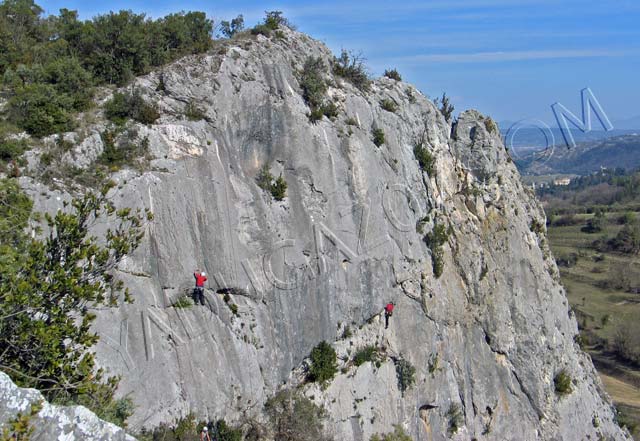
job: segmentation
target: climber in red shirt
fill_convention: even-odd
[[[204,284],[207,280],[206,273],[204,272],[200,272],[200,270],[196,270],[194,273],[195,282],[194,297],[194,301],[197,305],[198,301],[204,306]]]
[[[390,302],[384,307],[385,313],[385,329],[389,328],[388,327],[389,321],[389,317],[391,317],[393,313],[393,311],[395,304],[394,302]]]

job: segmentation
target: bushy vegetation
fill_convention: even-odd
[[[378,147],[379,147],[385,143],[385,135],[384,131],[380,128],[373,127],[372,132],[373,137],[372,140],[374,144]]]
[[[308,115],[311,122],[317,122],[324,116],[331,118],[337,117],[338,113],[338,108],[336,104],[326,98],[326,94],[328,86],[324,76],[326,72],[326,65],[320,57],[308,57],[305,61],[302,71],[298,75],[298,79],[303,92],[303,98],[312,111]]]
[[[618,357],[635,365],[640,366],[640,324],[636,321],[629,323],[621,323],[616,326],[611,343],[611,348]]]
[[[429,150],[427,146],[423,143],[416,143],[414,147],[414,156],[418,161],[420,168],[430,176],[433,175],[435,159]]]
[[[132,410],[130,400],[115,401],[113,397],[118,383],[118,377],[108,377],[104,370],[96,368],[92,349],[99,337],[90,328],[96,315],[88,308],[92,306],[115,304],[119,292],[124,292],[124,300],[130,300],[127,289],[110,274],[117,264],[137,247],[143,236],[143,213],[126,208],[117,210],[106,194],[111,187],[105,187],[101,193],[89,193],[81,198],[73,200],[54,216],[45,214],[44,219],[48,233],[44,238],[32,237],[25,232],[31,213],[32,202],[21,191],[15,181],[4,180],[0,182],[0,245],[2,252],[0,263],[0,346],[4,348],[0,354],[0,365],[19,386],[37,388],[51,401],[58,403],[77,403],[87,406],[100,416],[122,423]],[[112,227],[100,241],[89,232],[97,219],[107,217]]]
[[[311,364],[309,365],[308,376],[309,380],[320,383],[325,385],[332,380],[337,372],[337,356],[335,351],[331,345],[325,341],[321,341],[312,351],[310,357]]]
[[[455,108],[451,103],[449,97],[447,97],[446,93],[443,93],[442,97],[434,99],[434,104],[437,106],[447,122],[451,122]]]
[[[195,415],[190,413],[185,416],[176,420],[171,424],[164,423],[155,428],[153,431],[144,430],[135,437],[141,441],[194,441],[199,438],[198,433],[207,425],[211,438],[217,441],[243,441],[242,429],[228,424],[225,420],[220,419],[215,422],[197,422]]]
[[[367,72],[362,56],[343,50],[342,51],[340,57],[334,58],[332,70],[334,74],[347,80],[362,92],[366,92],[370,89],[371,81]]]
[[[231,22],[224,20],[220,22],[220,32],[224,37],[229,38],[233,38],[235,35],[244,30],[244,20],[243,15],[238,15],[237,17],[231,20]]]
[[[381,108],[386,111],[393,113],[394,113],[398,110],[398,106],[393,100],[386,98],[380,102],[380,104]]]
[[[327,436],[324,432],[322,420],[325,415],[323,409],[317,406],[310,400],[298,392],[290,390],[283,390],[266,402],[265,409],[274,433],[274,439],[281,441],[329,441],[331,438]]]
[[[604,213],[602,210],[598,210],[592,218],[588,220],[586,225],[580,230],[587,233],[596,233],[601,232],[605,221],[604,217]]]
[[[369,345],[361,348],[357,350],[353,356],[353,362],[355,366],[359,366],[367,362],[371,362],[379,366],[381,359],[380,354],[378,348],[374,345]]]
[[[400,74],[394,67],[393,69],[389,69],[385,70],[384,75],[385,77],[398,81],[402,81],[402,79]]]
[[[135,76],[149,72],[153,67],[162,65],[188,54],[205,52],[210,46],[213,23],[201,12],[193,12],[173,14],[154,20],[130,11],[111,12],[88,20],[79,20],[77,11],[61,9],[59,15],[43,16],[43,9],[31,0],[3,1],[0,5],[0,76],[3,88],[9,97],[6,114],[17,126],[35,136],[43,136],[73,129],[73,114],[91,107],[94,86],[104,84],[123,85]]]
[[[374,434],[370,439],[370,441],[412,441],[412,439],[404,430],[400,425],[394,425],[394,429],[393,432],[390,432],[383,435],[378,434]]]
[[[155,107],[145,101],[138,89],[131,92],[120,93],[116,92],[111,100],[106,103],[104,108],[106,117],[117,124],[124,124],[129,118],[144,124],[153,124],[159,117],[159,113]]]
[[[396,371],[396,375],[398,383],[398,387],[403,396],[408,389],[412,387],[415,382],[415,374],[416,370],[414,366],[407,360],[401,357],[393,361],[395,365]]]
[[[572,381],[571,377],[565,369],[560,370],[554,378],[554,386],[555,392],[559,395],[566,395],[572,393]]]
[[[449,232],[446,226],[441,223],[435,223],[433,229],[425,237],[425,242],[431,251],[433,274],[437,278],[442,275],[444,268],[444,253],[443,246],[447,241],[449,236]]]
[[[264,190],[269,192],[275,200],[282,201],[286,196],[286,191],[288,186],[285,180],[281,175],[276,179],[270,172],[268,165],[265,164],[261,169],[256,179],[258,186]]]
[[[269,37],[271,36],[272,32],[277,31],[282,27],[286,27],[291,29],[295,28],[288,19],[286,19],[281,11],[267,11],[263,22],[257,25],[250,30],[253,35],[263,35]]]
[[[18,165],[24,163],[22,156],[28,147],[26,140],[6,137],[0,132],[0,172],[4,172],[10,174],[17,174],[13,170],[18,169]]]
[[[131,139],[135,135],[130,135],[122,137],[118,140],[118,133],[110,130],[106,130],[101,135],[104,147],[103,151],[97,159],[97,163],[104,165],[112,169],[120,168],[125,165],[134,165],[139,160],[144,159],[148,152],[149,146],[148,138],[145,138],[139,142]]]
[[[447,420],[448,418],[448,433],[452,435],[458,432],[458,431],[464,424],[464,417],[460,405],[456,403],[452,403],[448,409],[446,415]]]

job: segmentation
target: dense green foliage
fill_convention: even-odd
[[[398,81],[402,81],[402,79],[400,73],[394,68],[395,69],[385,70],[384,75],[385,76],[391,79]]]
[[[131,92],[122,93],[116,92],[113,96],[105,105],[105,116],[112,121],[118,124],[123,124],[129,119],[133,119],[144,124],[152,124],[159,116],[157,109],[152,105],[148,104],[137,89]]]
[[[273,31],[277,31],[281,26],[286,27],[293,29],[294,27],[283,15],[282,11],[267,11],[264,19],[262,23],[260,23],[250,30],[253,35],[264,35],[270,37]]]
[[[5,0],[0,5],[0,74],[3,89],[10,95],[6,115],[19,127],[36,136],[42,136],[73,129],[73,113],[85,110],[91,105],[92,87],[101,84],[124,84],[135,76],[146,73],[155,66],[159,66],[188,54],[205,52],[210,46],[213,24],[202,11],[173,14],[154,20],[130,11],[111,12],[85,21],[79,20],[77,12],[64,9],[58,15],[45,17],[42,9],[31,0]]]
[[[357,350],[353,356],[353,362],[355,366],[359,366],[367,362],[380,363],[380,355],[378,349],[375,345],[369,345],[361,348]]]
[[[399,425],[394,425],[394,431],[387,433],[383,435],[378,434],[374,434],[370,439],[370,441],[412,441],[412,438],[408,435],[406,433],[403,428]]]
[[[0,345],[4,349],[0,354],[0,368],[9,374],[20,386],[37,388],[51,401],[65,403],[79,403],[95,410],[99,415],[122,423],[131,411],[129,400],[113,401],[113,395],[118,381],[117,377],[107,377],[103,369],[96,369],[92,348],[99,338],[90,328],[95,316],[88,308],[95,305],[115,303],[119,292],[123,291],[122,283],[112,278],[111,272],[123,257],[135,249],[143,236],[143,213],[129,209],[116,209],[107,196],[109,186],[98,194],[90,193],[79,199],[74,199],[54,216],[45,213],[47,235],[41,239],[28,236],[25,231],[31,212],[31,203],[13,180],[0,181],[0,195],[1,201],[0,246],[3,252],[0,262]],[[109,219],[112,226],[101,240],[90,235],[89,231],[99,217]],[[128,292],[124,289],[124,298],[128,300]]]
[[[220,32],[224,37],[229,38],[233,37],[244,29],[244,20],[243,15],[238,15],[237,17],[231,20],[231,22],[224,20],[220,22]]]
[[[396,375],[398,383],[398,387],[402,394],[412,386],[415,382],[415,376],[416,370],[414,366],[408,361],[401,357],[395,360],[394,360],[396,371]]]
[[[324,340],[314,347],[310,355],[311,363],[309,367],[308,376],[310,380],[323,384],[330,382],[334,377],[337,372],[337,356],[335,351],[331,345]]]
[[[572,393],[572,380],[570,376],[565,369],[559,371],[554,378],[554,388],[556,393],[560,395],[566,395]]]
[[[381,99],[380,105],[382,109],[389,112],[394,113],[398,110],[398,106],[393,100],[386,98],[382,100]]]
[[[385,135],[384,131],[380,128],[373,128],[372,133],[373,137],[372,140],[374,144],[378,147],[379,147],[385,143]]]
[[[416,159],[417,159],[421,169],[429,175],[433,175],[435,159],[427,147],[422,143],[417,143],[414,147],[414,155]]]
[[[265,164],[260,170],[256,179],[257,185],[264,190],[269,192],[275,200],[282,201],[286,197],[287,183],[281,174],[277,179],[272,175],[267,164]]]
[[[364,59],[360,56],[342,49],[341,56],[334,58],[333,65],[333,73],[338,76],[346,79],[362,92],[367,92],[370,88],[371,82],[364,63]]]
[[[322,420],[324,417],[324,411],[310,400],[298,392],[289,390],[283,390],[275,396],[268,400],[265,406],[265,410],[269,418],[274,434],[274,439],[281,441],[328,441],[331,439],[324,434]]]
[[[298,79],[303,92],[303,98],[312,111],[308,115],[311,122],[317,122],[324,116],[331,118],[337,117],[338,113],[338,108],[335,103],[327,99],[326,94],[328,86],[324,77],[327,69],[325,64],[320,57],[308,57],[305,61],[302,71],[298,75]]]
[[[433,272],[436,278],[440,277],[442,275],[444,268],[444,252],[442,247],[447,241],[449,236],[449,232],[446,226],[440,223],[436,223],[431,231],[425,237],[425,241],[431,252]]]

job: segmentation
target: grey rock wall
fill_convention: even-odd
[[[157,92],[158,72],[137,80],[137,86],[160,107],[162,117],[155,125],[138,127],[139,136],[149,138],[153,156],[152,170],[140,175],[126,169],[113,176],[121,187],[113,196],[124,205],[150,208],[155,215],[142,246],[122,264],[118,274],[131,289],[136,303],[99,311],[96,328],[102,338],[96,350],[100,364],[123,377],[119,393],[131,395],[138,407],[132,421],[133,428],[152,427],[194,411],[201,418],[237,420],[244,415],[258,415],[265,400],[280,387],[300,383],[300,365],[320,340],[332,341],[343,358],[364,344],[378,344],[394,357],[402,356],[416,367],[416,385],[402,396],[398,389],[393,361],[347,368],[324,390],[308,384],[304,392],[329,410],[328,429],[340,440],[368,440],[373,433],[391,432],[393,424],[401,424],[414,439],[561,440],[631,439],[614,422],[612,408],[590,360],[574,341],[577,330],[544,235],[544,213],[532,194],[523,187],[497,133],[489,133],[480,112],[462,112],[453,130],[429,99],[408,84],[384,78],[375,81],[366,95],[326,70],[332,85],[328,93],[341,109],[339,118],[310,124],[295,73],[310,54],[330,60],[328,48],[304,35],[286,30],[284,38],[231,42],[207,55],[186,58],[164,69],[165,93]],[[452,231],[444,248],[444,273],[438,279],[433,274],[431,253],[416,225],[421,221],[426,234],[437,221]],[[202,268],[210,274],[206,307],[171,307],[192,285],[194,268]],[[255,177],[264,163],[288,182],[287,198],[279,203],[256,185]],[[413,146],[421,138],[435,157],[434,174],[423,173],[414,157]],[[553,377],[563,368],[574,378],[574,392],[561,398],[554,391]],[[461,407],[465,424],[454,434],[448,433],[447,411],[453,403]],[[80,167],[99,153],[99,138],[90,139],[87,155],[74,151]],[[207,118],[194,122],[182,117],[187,103],[197,103]],[[398,306],[387,331],[378,314],[390,299]],[[235,316],[216,290],[231,287],[240,290],[231,299],[239,308]],[[383,128],[387,142],[377,148],[372,141],[372,128]],[[399,105],[395,114],[381,109],[380,100],[391,99]],[[346,323],[355,331],[350,339],[340,339]],[[48,209],[56,204],[39,196],[38,207]]]

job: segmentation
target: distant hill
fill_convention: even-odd
[[[584,175],[599,171],[602,167],[609,169],[621,168],[628,170],[640,168],[640,134],[629,134],[595,141],[581,142],[574,148],[567,148],[563,145],[555,148],[550,158],[546,158],[542,153],[530,152],[514,159],[521,173],[527,175],[572,174]]]

